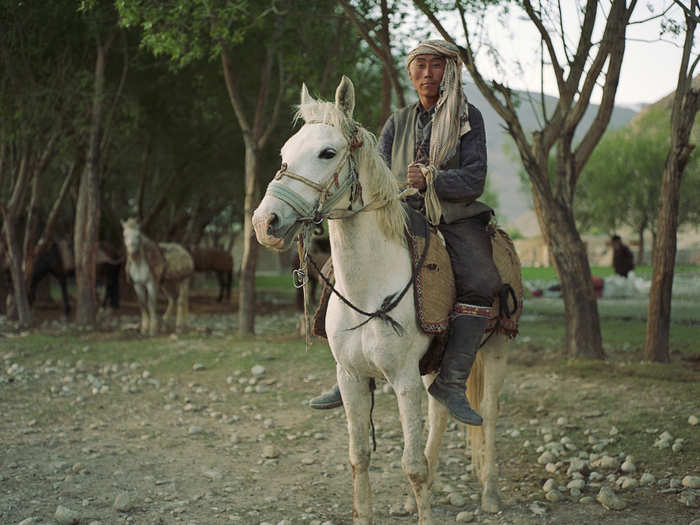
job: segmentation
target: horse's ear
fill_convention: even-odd
[[[305,83],[302,84],[301,93],[301,105],[309,104],[310,103],[314,101],[310,95]]]
[[[336,90],[335,99],[335,106],[342,111],[348,118],[352,118],[355,105],[355,95],[353,83],[347,76],[343,75],[341,81]]]

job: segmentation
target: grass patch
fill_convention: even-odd
[[[523,267],[522,272],[523,280],[559,280],[554,267]],[[613,275],[614,271],[612,267],[606,266],[591,266],[591,275],[603,278]],[[689,266],[677,265],[674,270],[675,274],[700,273],[700,266],[693,265]],[[653,268],[649,265],[637,266],[634,271],[636,276],[651,279]]]

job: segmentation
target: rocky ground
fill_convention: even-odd
[[[351,484],[343,410],[316,412],[306,406],[308,399],[332,383],[333,370],[326,364],[308,365],[308,359],[279,351],[290,344],[298,355],[304,352],[300,338],[276,335],[295,324],[290,313],[268,313],[260,321],[261,340],[236,340],[230,314],[194,313],[192,334],[159,337],[154,344],[134,333],[137,317],[126,315],[107,323],[108,329],[98,335],[81,333],[58,322],[47,323],[38,332],[46,336],[41,354],[22,343],[36,336],[14,333],[6,322],[0,329],[0,524],[165,524],[338,525],[351,523]],[[698,444],[698,382],[673,383],[623,377],[618,380],[558,373],[546,364],[546,356],[520,346],[503,391],[498,429],[503,505],[501,513],[490,515],[479,512],[478,484],[472,476],[462,426],[452,423],[447,432],[433,498],[436,523],[469,522],[483,524],[700,524],[700,448]],[[402,508],[409,491],[400,466],[402,443],[392,390],[380,382],[374,415],[377,443],[371,469],[376,524],[415,524],[416,516]],[[180,367],[168,364],[163,350],[182,357]],[[128,358],[120,358],[120,344],[129,346]]]

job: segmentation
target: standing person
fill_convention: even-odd
[[[633,270],[635,266],[634,261],[634,257],[630,249],[621,240],[620,236],[616,235],[611,237],[611,241],[613,249],[613,266],[615,273],[626,278],[629,272]]]
[[[502,283],[492,258],[491,240],[486,228],[493,216],[493,210],[476,199],[483,193],[487,171],[486,137],[482,115],[476,107],[468,103],[462,89],[461,74],[462,66],[456,46],[443,40],[429,40],[419,44],[407,57],[408,74],[419,101],[396,112],[385,123],[378,142],[378,150],[396,177],[419,191],[407,199],[410,206],[424,212],[428,220],[438,227],[445,239],[455,278],[456,300],[450,324],[450,331],[439,373],[428,392],[448,408],[453,417],[466,424],[482,425],[482,417],[471,408],[465,394],[466,382],[487,324],[494,295]],[[320,409],[334,408],[343,405],[337,384],[329,391],[311,400],[310,407]]]

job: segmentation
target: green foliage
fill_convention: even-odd
[[[594,152],[582,173],[578,188],[575,211],[577,220],[583,231],[597,230],[610,233],[616,231],[622,226],[628,226],[638,233],[647,230],[655,231],[663,171],[670,144],[668,111],[662,107],[656,107],[646,112],[631,125],[621,129],[607,133]],[[700,164],[696,153],[686,168],[681,190],[679,224],[697,224],[700,217]]]
[[[270,12],[266,10],[256,12],[247,0],[228,1],[218,0],[173,0],[166,2],[155,0],[116,0],[115,4],[118,10],[121,24],[125,27],[138,27],[142,32],[142,45],[152,51],[156,56],[165,55],[172,60],[171,64],[180,68],[204,58],[213,59],[219,56],[221,42],[234,45],[243,42],[248,30],[257,25],[259,18]]]

